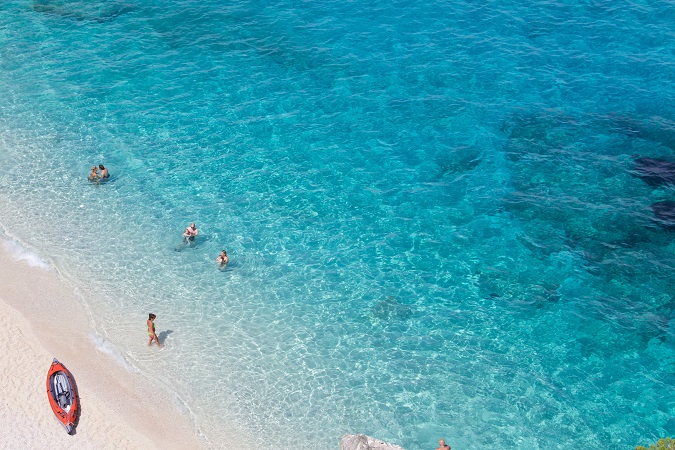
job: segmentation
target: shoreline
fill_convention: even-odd
[[[11,245],[0,245],[0,263],[3,268],[0,276],[0,376],[7,381],[4,388],[4,401],[0,403],[0,440],[11,447],[42,448],[65,446],[72,448],[147,448],[194,449],[209,448],[208,442],[200,437],[189,416],[179,410],[178,400],[142,374],[126,368],[104,349],[97,348],[96,335],[87,310],[55,269],[28,252],[19,255],[9,246],[15,244],[3,237]],[[72,373],[77,385],[81,406],[79,419],[73,435],[67,435],[49,407],[45,391],[46,374],[53,358],[59,359]]]

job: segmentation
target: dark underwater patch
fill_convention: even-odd
[[[437,154],[435,158],[440,171],[439,178],[445,177],[447,175],[453,175],[466,173],[475,169],[481,162],[481,149],[477,147],[460,147],[442,154]]]
[[[638,137],[652,142],[667,148],[671,151],[675,151],[675,123],[662,117],[652,117],[644,121],[629,121],[626,125],[626,121],[622,122],[627,128]]]
[[[109,21],[131,10],[131,5],[123,2],[92,2],[77,0],[33,0],[31,7],[33,11],[44,14],[82,22],[96,22],[100,23]]]
[[[652,204],[652,210],[654,214],[656,220],[658,224],[666,228],[675,229],[675,201],[663,201]]]
[[[675,163],[664,159],[645,157],[640,157],[635,160],[635,169],[634,174],[651,186],[657,186],[675,184]]]
[[[405,320],[411,317],[412,313],[412,309],[408,306],[401,303],[393,297],[387,297],[386,299],[378,301],[372,308],[372,315],[378,319],[390,321],[391,320]]]
[[[662,202],[650,208],[649,193],[640,177],[649,183],[668,186],[675,181],[675,157],[670,162],[668,149],[659,143],[646,140],[635,133],[617,129],[616,122],[592,116],[581,116],[576,120],[554,111],[516,115],[504,123],[502,130],[506,138],[503,149],[504,161],[510,175],[510,190],[502,199],[504,210],[518,220],[522,230],[517,242],[546,267],[559,255],[572,254],[581,257],[570,263],[575,275],[591,283],[595,280],[634,279],[642,274],[645,266],[653,267],[658,264],[650,260],[664,257],[660,250],[669,244],[672,237],[664,228],[675,228],[675,202]],[[481,292],[487,297],[494,293],[507,299],[506,291],[500,288],[493,275]],[[556,301],[551,288],[529,293],[543,304]],[[645,256],[628,265],[624,260],[633,254]],[[553,284],[565,284],[563,279],[554,276],[545,280]],[[635,153],[652,157],[635,159],[631,155]],[[519,284],[523,280],[509,280]]]

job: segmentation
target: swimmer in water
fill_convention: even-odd
[[[226,250],[223,249],[221,253],[217,258],[217,263],[219,263],[221,268],[223,268],[228,264],[229,260],[228,256],[227,255]]]
[[[451,450],[451,447],[445,443],[444,439],[439,439],[439,447],[435,450]]]
[[[188,243],[194,242],[195,238],[198,234],[198,231],[196,227],[195,223],[191,223],[191,225],[187,228],[185,230],[182,236],[183,236],[187,244]]]
[[[99,168],[101,171],[100,177],[104,180],[108,179],[110,176],[108,170],[103,166],[105,165],[101,164],[100,163]]]
[[[90,182],[91,181],[97,181],[101,178],[100,177],[98,173],[98,168],[95,166],[93,166],[91,170],[91,172],[88,178]]]

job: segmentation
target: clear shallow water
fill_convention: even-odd
[[[74,281],[94,314],[98,332],[135,367],[174,389],[214,448],[228,447],[223,423],[253,443],[283,449],[335,449],[341,434],[360,431],[414,449],[432,448],[444,436],[457,448],[629,448],[675,432],[675,303],[672,298],[673,235],[654,224],[650,204],[675,196],[670,187],[651,187],[633,175],[633,155],[672,156],[675,148],[673,10],[669,3],[546,3],[532,6],[508,3],[312,2],[106,2],[37,0],[6,2],[0,10],[0,219],[6,234],[33,247]],[[145,348],[144,320],[152,310],[168,347],[162,353]],[[85,182],[89,167],[102,162],[111,169],[112,180],[101,187]],[[179,247],[181,231],[194,220],[202,232],[195,248]],[[233,261],[226,272],[218,272],[213,260],[224,246]]]

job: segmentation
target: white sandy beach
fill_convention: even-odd
[[[197,436],[188,416],[181,413],[171,395],[151,383],[143,375],[129,371],[111,357],[97,349],[92,337],[93,331],[86,311],[72,291],[54,270],[31,266],[23,261],[18,261],[5,246],[0,245],[0,380],[3,398],[0,402],[0,447],[41,449],[52,448],[92,449],[107,448],[130,448],[195,449],[208,447]],[[78,389],[81,405],[80,420],[73,435],[68,435],[54,416],[47,399],[45,381],[47,372],[54,356],[72,372]]]

